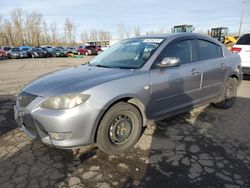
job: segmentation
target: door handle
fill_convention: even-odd
[[[200,73],[197,69],[193,68],[195,69],[192,69],[191,73],[193,74],[191,75],[195,75],[193,76],[200,74]]]
[[[220,66],[221,69],[226,69],[227,68],[224,63],[221,63]]]

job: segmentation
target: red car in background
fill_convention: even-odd
[[[0,49],[0,58],[6,58],[7,57],[7,53],[3,50]]]
[[[8,54],[8,52],[13,48],[9,46],[5,46],[1,48],[0,49],[0,57],[2,57],[7,58]]]
[[[80,54],[81,55],[87,55],[85,56],[92,55],[97,55],[98,53],[98,48],[97,50],[96,46],[91,45],[93,46],[82,46],[84,45],[80,46],[77,48],[77,50]]]

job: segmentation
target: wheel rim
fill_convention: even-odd
[[[126,115],[119,115],[114,118],[113,119],[110,125],[109,132],[109,137],[111,142],[116,145],[120,145],[126,143],[128,140],[131,134],[132,129],[133,125],[132,121],[130,117]]]

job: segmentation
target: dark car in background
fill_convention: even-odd
[[[92,55],[97,55],[98,53],[97,48],[96,50],[96,46],[91,45],[93,46],[87,46],[81,45],[83,46],[79,46],[77,49],[77,50],[80,54],[81,55],[87,55],[85,56]]]
[[[4,50],[0,49],[0,58],[6,58],[7,56],[7,54]]]
[[[40,58],[47,57],[46,52],[41,48],[35,47],[37,48],[32,48],[30,52],[32,57],[35,58]]]
[[[61,48],[57,47],[55,47],[54,49],[53,47],[53,52],[55,55],[55,57],[66,57],[67,53],[68,52],[63,51]]]
[[[56,55],[54,51],[53,52],[53,48],[43,47],[40,48],[45,52],[47,58],[48,57],[56,57]]]
[[[96,46],[96,48],[95,48],[97,52],[97,54],[101,53],[103,51],[101,46]]]
[[[1,48],[2,50],[6,52],[6,56],[8,53],[12,48],[11,46],[10,46],[5,46]]]
[[[26,51],[22,50],[19,48],[12,48],[8,53],[8,55],[7,53],[8,58],[14,59],[15,58],[27,58],[28,57],[28,53]]]
[[[22,46],[18,47],[19,49],[27,53],[29,59],[30,58],[32,57],[32,52],[31,54],[32,47],[28,46]]]
[[[77,55],[80,53],[78,52],[76,47],[67,47],[68,51],[68,53],[73,53],[71,54]]]
[[[59,47],[55,47],[61,49],[65,54],[69,53],[69,49],[67,47],[57,46]]]

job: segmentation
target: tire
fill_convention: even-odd
[[[141,134],[142,130],[142,118],[140,113],[138,109],[134,106],[128,103],[123,102],[119,102],[114,105],[106,112],[101,121],[98,128],[96,141],[99,148],[107,154],[118,154],[123,153],[127,151],[133,147],[138,140]]]
[[[212,104],[214,107],[222,109],[227,109],[233,106],[234,103],[236,98],[237,92],[238,80],[235,78],[229,77],[225,84],[223,89],[218,99],[214,102]]]

